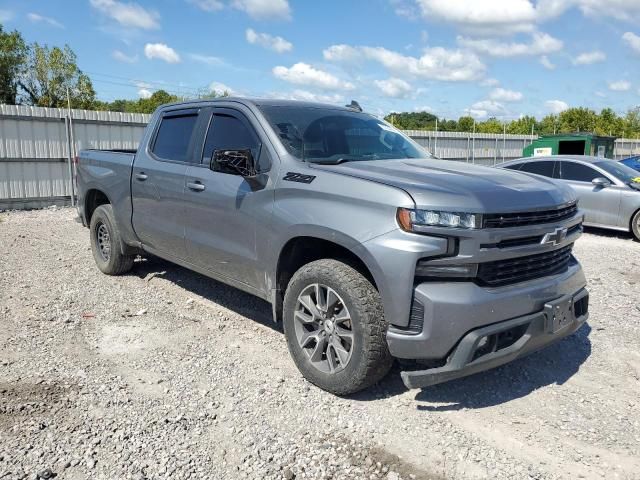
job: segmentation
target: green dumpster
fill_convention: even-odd
[[[609,158],[613,158],[615,137],[602,136],[586,134],[569,134],[544,136],[537,139],[523,149],[523,157],[529,157],[555,155],[585,155]]]

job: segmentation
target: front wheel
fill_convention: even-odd
[[[295,273],[286,290],[284,301],[284,330],[290,352],[296,365],[306,379],[321,388],[334,394],[345,395],[365,389],[383,378],[389,371],[392,361],[386,342],[386,324],[379,294],[370,282],[355,269],[340,261],[329,259],[310,262]]]
[[[638,210],[634,215],[632,218],[631,223],[631,230],[636,239],[636,240],[640,241],[640,210]]]

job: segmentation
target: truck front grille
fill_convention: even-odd
[[[574,216],[577,212],[577,203],[565,207],[549,210],[529,212],[525,212],[498,214],[488,214],[483,216],[483,228],[500,228],[515,227],[549,223],[570,218]]]
[[[571,259],[571,255],[573,244],[550,252],[503,260],[483,263],[478,265],[477,282],[483,285],[494,287],[507,285],[558,274],[567,271]]]

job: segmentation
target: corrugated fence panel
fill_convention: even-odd
[[[37,207],[68,202],[72,192],[69,179],[67,124],[65,120],[69,113],[66,109],[32,107],[26,106],[0,105],[0,209]],[[151,115],[71,110],[76,151],[85,148],[118,149],[136,149]]]

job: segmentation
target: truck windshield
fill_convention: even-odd
[[[433,158],[430,154],[415,142],[387,123],[368,114],[332,108],[291,106],[260,106],[261,110],[289,153],[302,160],[315,163],[338,163],[350,161],[417,158]]]

